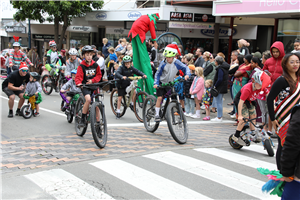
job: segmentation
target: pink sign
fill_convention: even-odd
[[[218,16],[223,15],[227,15],[248,14],[272,14],[281,13],[300,12],[300,1],[298,0],[238,0],[234,1],[231,1],[226,4],[226,1],[216,1],[214,2],[215,6],[215,11],[214,15]]]

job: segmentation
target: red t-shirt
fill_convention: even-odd
[[[240,99],[244,101],[248,100],[249,101],[253,101],[257,99],[258,95],[266,94],[268,93],[268,89],[266,88],[262,91],[261,89],[257,90],[254,90],[253,92],[253,88],[252,83],[248,83],[242,87],[241,91],[241,95]]]

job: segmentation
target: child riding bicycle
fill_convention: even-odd
[[[32,96],[35,95],[36,102],[35,103],[36,113],[34,113],[34,117],[35,115],[36,117],[40,115],[39,112],[39,103],[40,103],[42,99],[41,96],[42,88],[40,84],[39,85],[40,75],[36,72],[30,72],[30,75],[29,82],[27,83],[24,95],[24,98],[27,99]]]
[[[71,79],[66,83],[62,87],[60,92],[62,93],[67,92],[65,91],[69,89],[69,92],[71,92],[74,94],[67,94],[66,100],[67,98],[68,102],[71,102],[71,100],[74,96],[75,94],[73,93],[81,93],[81,89],[77,87],[76,86],[75,81],[75,77],[77,73],[77,69],[76,71],[75,69],[71,71],[71,73],[72,79]],[[66,105],[60,109],[64,112],[68,107],[69,105],[67,102]]]
[[[71,73],[72,70],[77,70],[77,68],[80,64],[81,62],[80,58],[77,57],[78,53],[78,51],[74,48],[70,48],[69,52],[68,52],[70,56],[70,57],[66,62],[66,66],[65,75],[68,79],[69,78],[72,76]]]
[[[256,100],[258,95],[263,94],[268,94],[269,92],[270,91],[266,88],[270,85],[271,81],[270,77],[264,72],[262,71],[257,71],[253,74],[252,79],[252,83],[249,83],[244,86],[243,87],[240,92],[238,92],[234,100],[235,105],[236,105],[238,116],[238,125],[236,131],[236,132],[232,137],[232,139],[240,145],[245,146],[248,141],[244,141],[241,137],[240,134],[245,124],[245,122],[243,118],[248,118],[252,119],[256,118],[256,113],[254,101]],[[250,131],[254,131],[255,127],[251,122],[250,125]],[[253,120],[254,125],[255,124],[255,120]]]
[[[78,67],[77,69],[77,73],[75,79],[75,83],[77,87],[82,86],[82,84],[87,84],[98,83],[101,79],[102,76],[101,71],[99,66],[96,62],[92,60],[94,50],[91,46],[87,45],[82,48],[82,55],[84,59]],[[85,101],[82,112],[82,117],[79,126],[84,127],[86,123],[86,118],[90,103],[91,103],[91,96],[94,91],[94,90],[86,88],[81,88],[82,92],[84,97],[85,97]]]
[[[164,88],[162,89],[157,87],[162,83],[168,83],[172,81],[174,81],[175,77],[179,70],[181,70],[185,75],[185,80],[189,79],[190,73],[189,67],[188,67],[179,60],[175,58],[177,52],[180,56],[181,55],[180,51],[177,45],[175,44],[170,44],[168,45],[167,45],[162,55],[166,57],[160,64],[155,75],[154,86],[155,89],[156,87],[156,93],[157,97],[156,106],[155,111],[156,109],[155,119],[156,123],[161,121],[161,119],[159,115],[160,108],[163,97],[170,89],[171,88]]]
[[[130,80],[126,79],[129,77],[134,75],[135,74],[147,78],[147,76],[142,72],[138,70],[132,66],[132,58],[129,56],[124,56],[123,60],[123,64],[118,69],[115,73],[115,77],[121,80],[118,80],[116,84],[118,90],[118,94],[117,113],[117,119],[121,118],[120,117],[120,110],[122,98],[126,93],[126,89],[130,84]],[[130,105],[131,110],[135,110],[133,108],[133,104],[135,96],[136,95],[134,91],[134,93],[132,97],[132,101]]]

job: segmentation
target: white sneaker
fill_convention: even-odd
[[[231,137],[232,139],[233,140],[239,144],[240,145],[245,146],[246,144],[242,139],[241,137],[238,138],[234,135]]]
[[[205,105],[202,105],[201,108],[203,110],[205,110]]]
[[[184,115],[188,117],[190,116],[190,114],[185,112],[184,111]]]
[[[229,116],[234,119],[235,117],[236,119],[236,115],[234,114]]]
[[[199,115],[194,114],[194,115],[191,116],[191,118],[197,119],[202,117]]]
[[[211,119],[211,121],[216,122],[222,122],[222,118],[218,119],[220,118],[217,117],[213,119]]]

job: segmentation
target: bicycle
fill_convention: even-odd
[[[132,111],[133,111],[137,119],[141,122],[143,122],[142,114],[142,110],[145,98],[149,95],[146,92],[142,91],[140,87],[137,84],[139,79],[144,79],[144,78],[140,76],[135,76],[137,77],[127,77],[127,80],[132,80],[130,84],[126,89],[126,95],[122,98],[120,110],[120,117],[122,117],[125,113],[128,107],[130,107],[130,103],[131,103],[134,92],[136,93],[133,103],[133,107]],[[113,114],[117,116],[117,111],[118,95],[118,91],[115,87],[111,93],[110,98],[110,103]]]
[[[41,80],[41,86],[43,91],[46,95],[50,95],[52,93],[53,89],[53,81],[56,88],[57,86],[57,91],[60,91],[61,87],[69,80],[72,78],[66,78],[64,75],[64,70],[60,68],[57,68],[56,71],[57,74],[53,75],[53,76],[49,74],[50,75],[46,74],[44,75]]]
[[[161,105],[159,114],[162,120],[166,119],[168,126],[169,132],[170,130],[171,135],[176,142],[180,144],[186,144],[188,137],[188,130],[186,118],[181,107],[179,97],[175,90],[174,85],[180,81],[184,81],[184,78],[175,81],[164,84],[161,84],[157,87],[162,88],[171,88],[164,96]],[[155,110],[156,104],[156,99],[153,95],[149,95],[145,100],[143,110],[143,119],[144,125],[147,131],[152,133],[156,131],[160,123],[154,121],[156,112]],[[180,114],[176,115],[175,113]]]
[[[85,102],[85,98],[82,96],[79,97],[76,104],[75,109],[75,130],[78,136],[83,136],[86,132],[88,125],[88,123],[91,123],[91,128],[92,134],[94,141],[99,148],[104,148],[106,144],[107,140],[107,122],[105,112],[105,107],[103,102],[104,98],[104,93],[102,89],[102,88],[111,83],[111,81],[106,81],[108,82],[103,82],[91,84],[85,84],[81,86],[84,88],[93,89],[94,91],[92,95],[91,96],[91,104],[89,105],[89,109],[87,115],[87,122],[85,126],[80,128],[79,124],[81,120],[82,114],[82,109]]]
[[[246,146],[250,146],[251,142],[258,143],[262,142],[263,145],[269,156],[272,157],[274,156],[274,151],[273,147],[275,147],[270,136],[265,132],[263,128],[264,128],[265,125],[256,125],[252,122],[255,120],[262,117],[258,117],[256,118],[251,119],[247,118],[243,118],[243,120],[246,122],[244,123],[249,122],[254,125],[255,129],[255,130],[251,132],[247,132],[246,130],[249,129],[249,125],[245,125],[242,130],[241,132],[241,136],[244,141],[245,141],[246,145]],[[232,136],[235,134],[231,134],[229,137],[229,144],[235,149],[240,149],[244,146],[239,144],[232,139]]]
[[[21,110],[22,116],[26,119],[28,119],[35,115],[34,114],[36,110],[36,102],[37,98],[36,95],[32,95],[30,96],[24,96],[27,100],[28,98],[28,103],[26,105],[22,106]]]
[[[79,97],[80,97],[80,93],[76,92],[71,92],[67,91],[69,92],[63,92],[65,93],[60,92],[60,95],[62,98],[63,99],[61,104],[61,108],[63,108],[64,104],[65,103],[69,104],[69,105],[65,111],[64,111],[67,116],[67,121],[70,123],[72,123],[75,109],[76,103]],[[73,96],[70,102],[67,99],[65,95],[66,94],[70,96]]]

